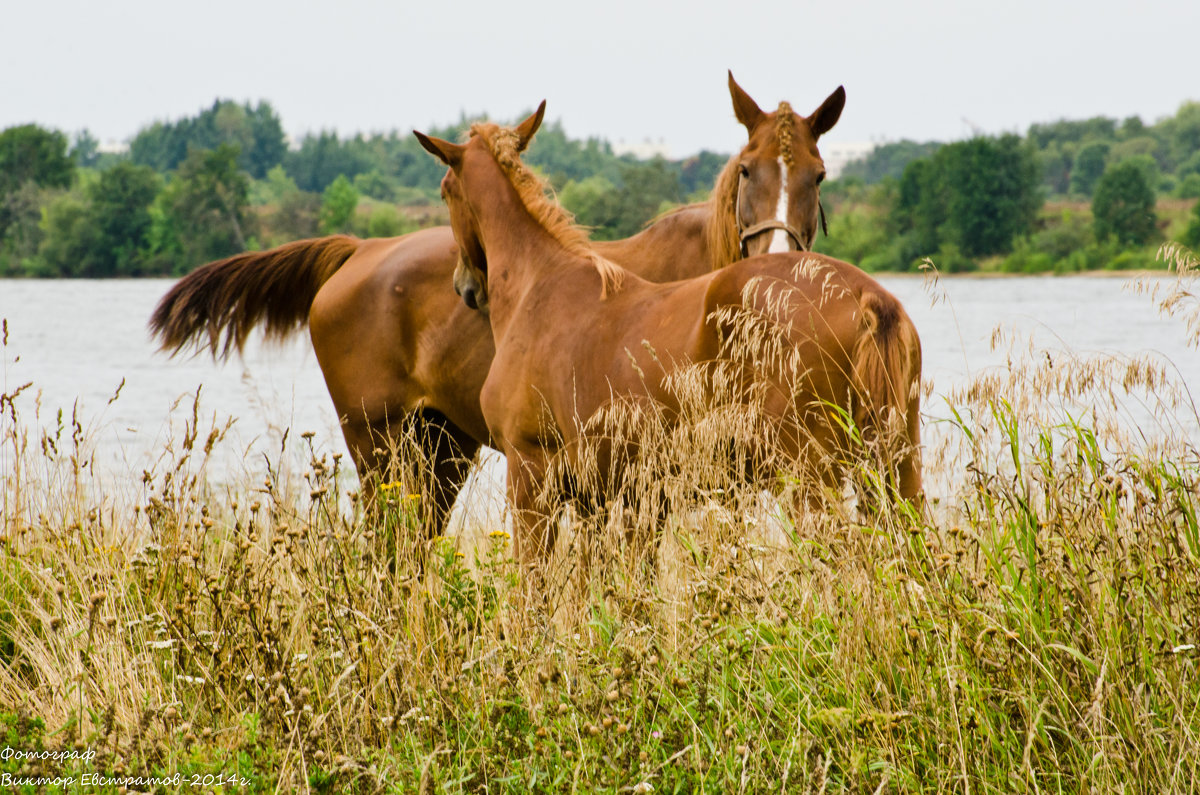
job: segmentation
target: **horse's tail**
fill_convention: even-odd
[[[175,284],[158,304],[149,322],[151,334],[159,339],[161,349],[175,353],[190,345],[209,350],[215,359],[224,359],[235,349],[240,352],[250,331],[261,322],[267,337],[282,339],[306,324],[311,305],[319,289],[355,252],[362,241],[355,237],[336,235],[296,241],[262,252],[246,252],[201,266]]]
[[[921,493],[920,432],[919,406],[920,402],[921,349],[916,329],[896,298],[885,292],[867,290],[862,296],[860,333],[853,355],[853,378],[857,397],[853,417],[868,444],[878,443],[887,469],[895,473],[900,495],[907,499],[916,499]]]

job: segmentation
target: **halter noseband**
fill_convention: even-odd
[[[768,230],[781,230],[795,242],[797,249],[803,251],[807,250],[799,233],[795,228],[783,221],[776,219],[769,219],[745,228],[742,224],[741,208],[742,182],[744,178],[739,177],[735,206],[735,223],[738,231],[741,256],[748,257],[748,240]],[[825,212],[819,198],[818,205],[822,234],[828,236]]]

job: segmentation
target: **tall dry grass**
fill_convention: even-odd
[[[93,473],[82,427],[21,416],[15,395],[1,395],[0,697],[9,746],[92,750],[91,761],[0,761],[0,771],[27,776],[95,770],[113,775],[237,775],[239,788],[260,791],[705,791],[1189,792],[1200,773],[1200,575],[1200,466],[1197,409],[1167,362],[1141,357],[1063,355],[1011,345],[1008,367],[983,373],[961,388],[926,398],[947,420],[927,424],[925,468],[935,491],[925,516],[898,504],[861,516],[851,502],[805,511],[785,487],[799,475],[778,471],[779,498],[730,475],[730,440],[755,422],[698,398],[693,420],[668,427],[614,413],[609,432],[632,427],[646,450],[608,510],[561,510],[562,542],[537,582],[513,565],[505,526],[470,527],[454,538],[430,537],[421,511],[428,484],[411,440],[396,440],[398,468],[381,482],[374,506],[350,503],[353,476],[305,436],[292,438],[306,465],[282,453],[260,478],[217,485],[207,471],[225,427],[195,419],[134,490]],[[1179,282],[1153,300],[1195,319],[1194,257],[1171,250]],[[864,470],[857,481],[886,496],[889,479]]]

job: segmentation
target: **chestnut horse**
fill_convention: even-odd
[[[460,253],[456,285],[487,285],[495,354],[479,399],[491,437],[507,458],[507,484],[520,560],[529,562],[544,558],[554,543],[555,523],[538,493],[552,472],[579,467],[581,451],[590,442],[601,490],[619,469],[604,457],[608,439],[587,437],[588,421],[616,399],[648,400],[666,407],[668,419],[678,404],[669,381],[683,367],[743,359],[724,371],[770,387],[758,408],[766,418],[764,445],[821,474],[827,488],[839,487],[855,454],[846,416],[867,436],[883,440],[900,495],[914,500],[920,494],[919,423],[920,345],[916,330],[898,300],[864,272],[849,264],[816,254],[772,253],[743,259],[717,271],[667,284],[650,282],[606,258],[558,206],[546,198],[544,185],[519,159],[543,118],[544,102],[535,114],[514,129],[478,123],[464,145],[416,134],[423,146],[450,168],[441,185]],[[772,362],[760,355],[740,353],[723,342],[736,332],[730,317],[747,313],[769,324],[789,348]],[[787,379],[785,359],[800,363],[797,376]]]
[[[421,442],[434,474],[431,525],[440,527],[467,475],[472,458],[490,438],[478,397],[493,356],[492,337],[486,318],[466,307],[450,287],[458,255],[451,229],[441,226],[395,238],[362,240],[344,235],[297,241],[264,252],[247,252],[200,267],[174,285],[157,306],[149,324],[165,350],[176,352],[192,344],[222,359],[241,347],[251,330],[261,322],[268,336],[283,338],[308,323],[314,350],[365,488],[370,490],[369,474],[387,466],[387,441],[410,429]],[[747,130],[749,143],[722,169],[710,200],[671,212],[628,240],[595,244],[600,252],[651,280],[669,281],[716,269],[769,247],[810,248],[821,219],[818,187],[825,171],[815,143],[839,119],[846,96],[840,86],[808,118],[797,115],[785,101],[774,112],[764,112],[729,74],[728,83],[736,117]],[[486,311],[487,295],[482,289],[465,300]]]

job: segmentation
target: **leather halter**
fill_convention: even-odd
[[[799,232],[795,228],[783,221],[776,219],[771,219],[763,221],[748,227],[743,227],[740,209],[741,205],[742,188],[744,177],[739,176],[739,181],[735,204],[735,223],[738,230],[741,256],[748,257],[748,240],[768,230],[780,230],[784,232],[794,241],[798,250],[807,251]],[[819,198],[818,205],[822,234],[828,236],[825,212]]]

